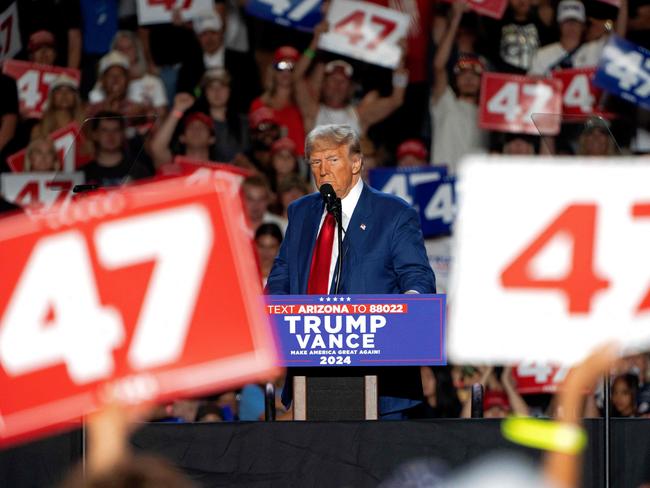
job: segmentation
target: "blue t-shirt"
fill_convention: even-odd
[[[118,0],[80,0],[82,18],[83,50],[85,53],[96,54],[104,54],[108,52],[112,41],[118,29]]]

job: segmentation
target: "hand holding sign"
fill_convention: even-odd
[[[302,30],[311,30],[322,20],[321,9],[322,0],[249,0],[246,5],[246,9],[248,13],[257,17],[273,22],[277,24]]]
[[[318,47],[322,49],[388,68],[396,68],[402,56],[399,44],[400,39],[406,38],[409,22],[409,16],[394,10],[381,7],[365,2],[354,2],[350,0],[334,0],[328,10],[327,19],[331,30],[321,36]]]
[[[139,25],[145,25],[178,22],[178,15],[182,21],[187,21],[193,19],[203,12],[214,10],[212,0],[137,0],[137,12]]]

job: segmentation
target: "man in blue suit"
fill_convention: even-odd
[[[343,234],[342,255],[342,269],[338,294],[353,294],[435,293],[435,278],[427,257],[417,212],[401,199],[375,190],[365,185],[360,176],[363,162],[358,135],[349,125],[326,125],[316,127],[307,136],[305,150],[317,188],[329,183],[341,201]],[[320,194],[315,192],[296,201],[288,207],[288,226],[286,235],[267,281],[266,293],[271,295],[292,294],[325,294],[334,292],[338,254],[337,231],[333,217],[326,210]],[[374,368],[369,374],[378,374],[381,416],[403,411],[416,404],[422,395],[419,368]]]

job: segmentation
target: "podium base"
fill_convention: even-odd
[[[293,396],[294,420],[342,421],[347,420],[378,420],[378,412],[377,375],[372,375],[360,376],[335,377],[321,376],[293,376]]]

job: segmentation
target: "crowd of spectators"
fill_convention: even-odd
[[[330,27],[322,21],[311,34],[289,29],[248,16],[244,0],[214,0],[214,9],[187,23],[175,11],[172,23],[139,27],[134,0],[20,0],[17,5],[23,47],[17,59],[80,70],[80,80],[62,73],[50,85],[43,114],[39,119],[20,112],[17,80],[0,73],[0,170],[8,173],[7,157],[26,148],[24,171],[61,171],[62,161],[49,136],[72,123],[79,124],[84,141],[78,148],[86,183],[110,187],[174,170],[175,156],[230,164],[249,172],[242,184],[243,199],[258,254],[261,281],[265,281],[286,229],[286,206],[313,190],[304,158],[304,134],[320,123],[347,123],[363,136],[364,176],[372,167],[446,165],[453,175],[462,156],[475,152],[529,155],[548,153],[599,156],[650,152],[650,113],[614,96],[603,96],[597,108],[608,117],[589,118],[576,130],[570,127],[554,140],[525,134],[488,132],[477,125],[482,73],[488,71],[545,76],[557,69],[596,66],[607,38],[613,33],[650,48],[650,2],[646,0],[620,0],[620,7],[594,0],[509,0],[504,16],[497,20],[475,14],[463,0],[450,3],[425,0],[368,0],[376,4],[401,10],[411,16],[408,39],[402,40],[402,59],[394,71],[318,50],[319,37]],[[468,386],[479,381],[486,387],[485,415],[501,416],[507,413],[553,415],[550,398],[523,398],[517,391],[510,369],[458,367],[422,368],[423,403],[412,415],[419,417],[455,417],[469,414]],[[168,407],[159,417],[193,420],[258,419],[263,415],[262,388],[251,384],[240,391]],[[612,411],[626,417],[650,412],[650,381],[647,355],[630,359],[613,380]],[[604,401],[595,393],[591,412],[597,413]]]

